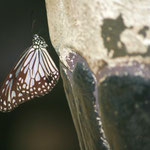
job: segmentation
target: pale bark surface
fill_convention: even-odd
[[[78,52],[81,56],[85,58],[93,72],[96,73],[99,68],[99,61],[104,60],[109,64],[121,62],[125,59],[131,59],[129,56],[140,61],[144,62],[148,59],[137,57],[142,55],[148,56],[150,49],[150,0],[133,0],[135,1],[125,0],[121,1],[115,0],[81,0],[46,0],[47,14],[51,40],[53,45],[59,54],[62,62],[67,66],[65,59],[68,55],[68,51]],[[126,56],[124,59],[120,59],[116,56]]]

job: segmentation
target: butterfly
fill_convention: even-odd
[[[49,54],[46,49],[48,45],[46,43],[44,39],[40,36],[36,34],[34,34],[32,42],[32,46],[24,52],[20,58],[7,76],[2,85],[0,89],[0,111],[4,112],[13,110],[16,107],[22,103],[35,97],[39,97],[44,95],[51,91],[56,84],[59,78],[59,73],[57,68]]]

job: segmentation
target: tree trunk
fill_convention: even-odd
[[[149,150],[150,148],[150,93],[149,95],[150,87],[150,1],[148,0],[121,1],[113,0],[60,0],[46,0],[47,15],[51,41],[60,59],[60,69],[62,78],[64,83],[64,87],[78,136],[81,150]]]

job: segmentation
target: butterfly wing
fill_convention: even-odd
[[[38,97],[44,95],[50,91],[52,90],[56,83],[59,78],[59,74],[57,69],[53,61],[48,53],[46,49],[46,47],[36,47],[33,45],[24,53],[15,66],[11,71],[4,82],[0,90],[0,111],[10,111],[14,108],[18,106],[20,104],[35,97]]]
[[[14,66],[4,81],[0,89],[0,111],[9,111],[18,105],[19,101],[19,96],[22,95],[22,94],[18,88],[16,83],[18,74],[19,73],[21,69],[25,58],[28,52],[27,50],[20,58],[16,65]]]
[[[53,64],[53,62],[48,53],[46,49],[42,50],[36,50],[28,56],[24,62],[23,66],[21,70],[18,75],[18,78],[17,82],[19,90],[27,96],[26,99],[30,99],[36,97],[38,97],[44,95],[50,91],[52,90],[52,89],[55,85],[59,77],[58,71],[55,65],[51,65]]]

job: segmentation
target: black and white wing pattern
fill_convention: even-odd
[[[36,34],[35,34],[33,38],[33,45],[26,51],[24,53],[20,58],[17,63],[12,69],[6,78],[0,90],[0,111],[7,112],[5,111],[10,111],[16,107],[20,104],[35,97],[43,96],[53,89],[59,78],[59,75],[58,70],[46,49],[47,45],[44,39]]]

